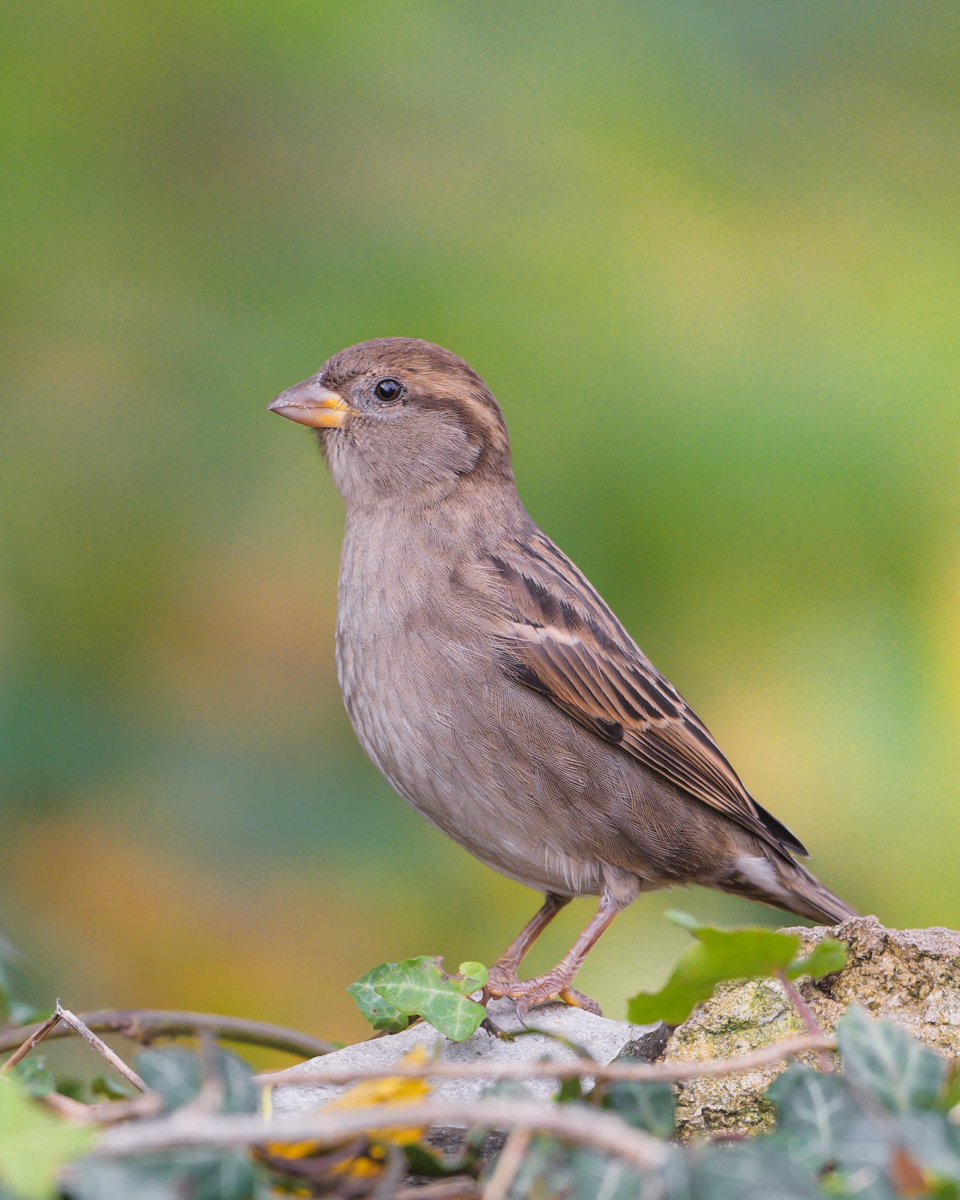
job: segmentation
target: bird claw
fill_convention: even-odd
[[[509,998],[516,1002],[518,1016],[523,1019],[530,1010],[554,1002],[559,1002],[602,1016],[600,1006],[591,998],[571,987],[569,976],[560,972],[549,972],[543,976],[522,982],[514,974],[495,968],[491,972],[485,990],[489,998]]]

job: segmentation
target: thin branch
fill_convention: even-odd
[[[62,1007],[58,1000],[55,1011],[62,1023],[70,1027],[113,1067],[116,1072],[140,1092],[147,1092],[147,1086],[141,1077],[134,1071],[79,1018],[69,1010]]]
[[[173,1116],[164,1120],[119,1126],[103,1132],[96,1151],[100,1157],[121,1158],[152,1151],[189,1147],[234,1147],[311,1141],[330,1146],[357,1134],[389,1129],[464,1123],[492,1128],[506,1128],[548,1134],[624,1160],[639,1171],[659,1168],[669,1155],[669,1147],[648,1134],[628,1128],[620,1118],[599,1111],[505,1099],[484,1099],[442,1102],[427,1102],[350,1112],[320,1112],[266,1122],[261,1117],[227,1115],[199,1117],[192,1113],[186,1120]]]
[[[193,1037],[205,1030],[217,1037],[230,1042],[264,1046],[301,1057],[314,1057],[330,1053],[335,1046],[294,1030],[268,1023],[212,1014],[182,1011],[146,1010],[101,1010],[79,1015],[79,1019],[90,1029],[99,1033],[116,1033],[144,1043],[163,1037]],[[23,1039],[33,1037],[43,1025],[0,1030],[0,1053],[19,1047]],[[56,1038],[70,1036],[70,1030],[61,1026],[47,1035]]]
[[[297,1087],[309,1085],[345,1084],[364,1079],[391,1077],[506,1080],[592,1078],[600,1080],[670,1082],[748,1072],[776,1064],[783,1060],[809,1053],[836,1050],[836,1038],[822,1034],[816,1037],[797,1037],[780,1041],[736,1058],[648,1064],[621,1061],[603,1064],[583,1059],[565,1062],[552,1061],[471,1063],[436,1062],[425,1064],[400,1063],[326,1070],[302,1071],[296,1068],[286,1071],[266,1073],[256,1076],[256,1082],[265,1087]]]
[[[531,1132],[526,1129],[515,1129],[508,1138],[485,1187],[483,1195],[485,1200],[506,1200],[529,1147],[531,1140]]]
[[[468,1177],[453,1177],[455,1178],[438,1180],[422,1185],[403,1186],[395,1191],[393,1200],[481,1200],[481,1193],[475,1181]]]
[[[0,1074],[9,1072],[21,1061],[43,1040],[52,1035],[54,1030],[61,1020],[61,1014],[57,1010],[43,1023],[34,1027],[19,1045],[11,1056],[0,1068]],[[20,1029],[14,1031],[19,1039],[23,1037],[24,1030]]]
[[[789,1001],[805,1026],[809,1036],[814,1037],[823,1037],[823,1031],[812,1010],[798,987],[787,975],[785,971],[778,971],[777,976],[784,990]],[[833,1067],[828,1055],[821,1049],[817,1054],[817,1059],[822,1073],[829,1074],[833,1073]]]

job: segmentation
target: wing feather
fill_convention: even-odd
[[[504,670],[516,681],[542,694],[576,721],[695,798],[725,815],[779,850],[806,855],[803,845],[779,822],[755,802],[698,717],[669,682],[652,665],[587,580],[553,543],[538,531],[516,544],[515,552],[490,558],[489,563],[500,580],[506,631],[502,639],[501,659]]]

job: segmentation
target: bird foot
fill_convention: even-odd
[[[507,998],[515,1000],[518,1014],[522,1019],[533,1008],[557,1001],[579,1008],[597,1015],[603,1015],[599,1005],[592,999],[569,986],[572,977],[566,972],[555,970],[536,978],[524,981],[519,980],[516,975],[508,970],[494,966],[491,970],[485,991],[490,998]]]

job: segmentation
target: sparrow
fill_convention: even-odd
[[[490,970],[488,995],[513,998],[520,1012],[557,999],[600,1011],[571,984],[603,930],[641,893],[671,885],[705,885],[834,925],[856,914],[795,859],[808,853],[796,836],[754,800],[698,716],[640,649],[590,582],[529,516],[517,493],[507,429],[500,407],[481,377],[454,353],[425,341],[387,337],[352,346],[332,356],[317,374],[279,395],[269,410],[313,429],[347,511],[338,592],[336,652],[339,683],[354,730],[368,755],[400,795],[483,863],[545,895],[541,908]],[[538,936],[572,897],[599,896],[597,913],[559,964],[541,977],[520,980],[520,965]]]

